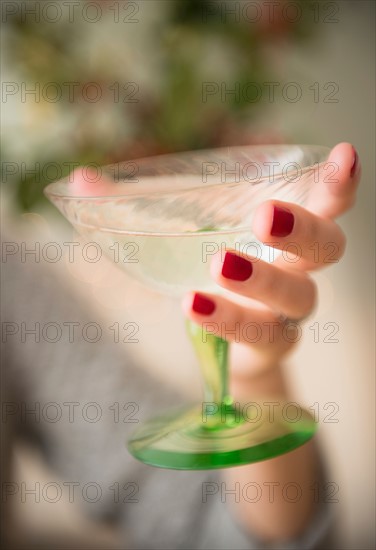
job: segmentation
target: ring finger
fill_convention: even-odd
[[[286,352],[300,336],[300,326],[294,323],[287,323],[270,310],[251,308],[234,302],[222,296],[192,292],[186,295],[183,300],[183,309],[187,317],[195,323],[201,326],[206,333],[215,335],[232,342],[251,344],[256,351],[270,350],[270,344],[274,344],[274,349],[281,353]]]

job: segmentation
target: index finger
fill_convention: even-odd
[[[333,148],[327,161],[320,166],[318,182],[313,187],[307,203],[306,208],[317,215],[324,217],[334,218],[340,215],[349,209],[354,203],[361,172],[359,157],[354,147],[349,143],[340,143]]]

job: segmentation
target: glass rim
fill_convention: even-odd
[[[137,158],[101,166],[102,171],[126,163],[151,163],[156,162],[160,159],[166,159],[186,156],[194,154],[205,156],[215,153],[220,155],[221,151],[228,155],[230,151],[245,150],[245,149],[256,150],[268,149],[272,148],[276,150],[286,150],[295,148],[299,148],[308,152],[316,150],[321,152],[323,157],[319,162],[310,163],[305,166],[301,167],[300,176],[323,164],[331,150],[328,146],[308,144],[259,144],[255,145],[242,145],[205,149],[190,150]],[[120,199],[128,196],[131,197],[145,196],[145,192],[135,192],[107,195],[84,195],[61,193],[54,190],[58,184],[64,183],[68,183],[68,175],[47,185],[43,191],[46,196],[51,198],[55,197],[61,200],[80,200],[95,201],[99,199],[102,201]],[[147,192],[147,196],[156,195],[167,195],[188,192],[201,189],[230,185],[234,186],[243,185],[258,185],[270,180],[270,174],[250,181],[244,179],[240,181],[220,182],[184,187],[177,189],[158,191],[151,190]],[[280,169],[273,173],[273,178],[277,179],[283,175],[283,169]],[[147,177],[163,177],[163,175],[172,175],[179,176],[179,170],[174,174],[152,174]],[[290,177],[298,172],[298,169],[289,173]],[[180,175],[194,175],[181,172]],[[131,183],[130,179],[127,183]],[[255,161],[249,161],[255,163]]]

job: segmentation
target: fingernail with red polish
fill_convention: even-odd
[[[350,172],[350,176],[353,177],[356,173],[358,168],[359,162],[359,157],[357,152],[355,148],[353,147],[352,146],[353,154],[353,161],[352,166]]]
[[[271,231],[271,235],[277,237],[285,237],[289,235],[292,231],[294,226],[294,217],[292,213],[288,209],[277,206],[274,206],[272,226]]]
[[[239,281],[245,281],[252,275],[253,269],[252,263],[246,259],[231,252],[226,252],[222,268],[222,276],[228,279]]]
[[[213,313],[216,307],[215,303],[210,299],[198,293],[196,293],[193,300],[192,306],[192,310],[197,313],[200,314],[205,315],[209,315]]]

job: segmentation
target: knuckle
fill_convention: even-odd
[[[345,234],[342,229],[338,226],[338,235],[337,239],[338,251],[338,257],[337,255],[338,260],[342,258],[345,252],[346,246],[346,238]]]
[[[302,301],[302,316],[304,317],[310,314],[314,309],[317,303],[317,287],[314,281],[307,275],[305,281],[305,285],[304,298]]]
[[[312,217],[309,224],[308,222],[306,226],[307,241],[309,242],[313,242],[320,241],[321,233],[322,233],[321,228],[320,221],[317,217]]]

